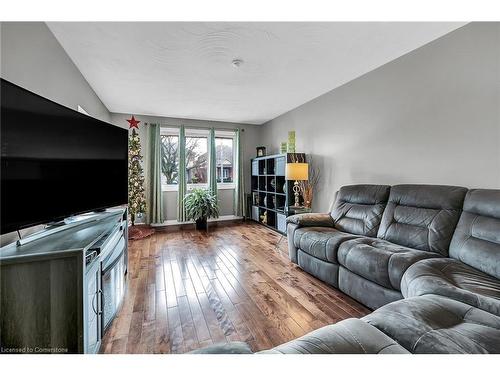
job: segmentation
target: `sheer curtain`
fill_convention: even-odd
[[[246,209],[244,187],[244,178],[243,161],[242,138],[242,131],[238,128],[235,135],[235,164],[237,168],[236,179],[236,187],[234,193],[234,207],[236,216],[246,216]]]
[[[216,153],[215,132],[215,128],[210,128],[209,133],[209,150],[210,154],[209,159],[209,174],[208,172],[209,177],[208,186],[212,193],[217,197],[218,192],[217,191],[217,176]]]
[[[163,204],[161,182],[161,149],[160,126],[159,124],[149,123],[149,149],[150,153],[149,158],[149,186],[148,207],[147,224],[158,224],[163,223]]]
[[[186,178],[186,164],[185,155],[186,145],[185,128],[182,124],[179,131],[178,157],[179,162],[178,181],[178,204],[177,221],[182,222],[186,221],[184,198],[186,194],[187,187]]]

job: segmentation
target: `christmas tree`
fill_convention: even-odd
[[[134,128],[138,128],[138,122],[132,115],[132,119],[127,120],[130,124],[130,128],[132,128],[129,138],[129,170],[128,174],[129,180],[128,188],[129,200],[129,212],[131,216],[131,222],[133,226],[135,223],[136,215],[145,212],[146,205],[144,185],[144,180],[143,169],[141,165],[142,158],[141,151],[140,139],[138,134]]]

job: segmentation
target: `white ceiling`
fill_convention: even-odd
[[[371,22],[349,23],[336,22],[326,23],[273,23],[127,22],[87,22],[81,23],[49,22],[48,26],[105,105],[112,112],[140,114],[257,124],[261,124],[429,42],[463,25],[465,23],[399,23]],[[238,68],[233,67],[231,61],[236,58],[243,59],[243,64]]]

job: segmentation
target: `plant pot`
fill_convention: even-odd
[[[207,230],[207,218],[203,218],[196,220],[195,225],[197,230]]]

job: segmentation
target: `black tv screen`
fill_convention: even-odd
[[[127,203],[128,131],[70,109],[33,93],[2,79],[1,84],[1,116],[0,120],[1,140],[1,234],[37,224],[60,220],[72,215],[119,205]]]

